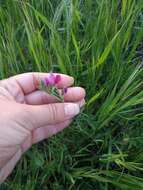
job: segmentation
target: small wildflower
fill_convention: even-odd
[[[61,76],[59,75],[55,75],[51,72],[46,78],[45,76],[45,79],[40,81],[39,89],[46,92],[51,95],[55,97],[59,100],[63,102],[64,102],[64,96],[67,92],[67,88],[63,88],[61,94],[59,91],[57,87],[57,85],[61,80]]]
[[[61,79],[61,76],[59,75],[55,75],[51,72],[45,79],[45,82],[46,86],[53,86],[59,83]]]
[[[62,91],[62,95],[66,94],[68,90],[68,88],[63,88]]]
[[[49,81],[46,77],[44,81],[45,86],[48,86],[49,85]]]
[[[60,75],[56,75],[55,78],[55,84],[56,84],[61,81],[61,76]]]

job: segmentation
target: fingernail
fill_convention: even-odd
[[[65,115],[68,116],[73,116],[77,115],[80,111],[79,105],[77,104],[72,103],[74,104],[72,104],[71,102],[70,104],[66,104],[65,107]]]
[[[74,78],[72,77],[70,77],[70,79],[73,83],[74,82]]]
[[[85,104],[85,100],[84,99],[80,101],[79,104],[80,108],[84,106]]]

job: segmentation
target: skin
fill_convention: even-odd
[[[69,125],[74,117],[80,112],[80,108],[84,105],[85,101],[85,92],[83,88],[79,87],[70,87],[74,84],[74,79],[69,76],[61,74],[61,80],[58,84],[58,88],[68,87],[68,91],[64,98],[66,102],[60,103],[53,97],[42,91],[38,90],[38,83],[39,79],[44,79],[47,75],[47,73],[25,73],[0,81],[0,183],[2,183],[12,171],[16,164],[23,154],[26,151],[34,144],[39,142],[61,131]]]

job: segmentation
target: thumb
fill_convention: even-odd
[[[80,111],[80,105],[77,103],[52,103],[54,104],[42,105],[26,105],[26,109],[30,117],[30,120],[34,128],[36,128],[48,125],[49,124],[55,124],[63,122],[66,120],[70,119],[77,115]]]

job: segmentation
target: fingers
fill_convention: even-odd
[[[51,96],[46,93],[42,91],[38,91],[40,90],[36,91],[32,93],[25,96],[25,100],[27,104],[36,105],[52,103],[55,103],[59,101],[55,98],[56,97]],[[64,99],[66,102],[76,102],[82,100],[85,96],[85,90],[83,88],[79,87],[70,87],[72,88],[68,88],[67,94],[65,94]]]
[[[68,126],[70,125],[68,124],[70,124],[72,120],[69,120],[65,121],[65,122],[54,125],[50,125],[42,127],[41,127],[37,129],[33,132],[32,141],[33,139],[33,144],[43,140],[56,134],[61,131]]]
[[[25,95],[34,91],[38,89],[39,79],[42,80],[50,74],[48,73],[38,73],[34,72],[32,73],[26,73],[18,75],[15,76],[8,79],[9,80],[16,80],[16,81],[19,85],[20,89],[21,88]],[[61,80],[59,81],[58,86],[60,88],[67,87],[71,86],[74,82],[74,81],[73,77],[67,76],[69,75],[59,74],[61,76]]]
[[[68,120],[66,121],[65,121],[61,123],[53,125],[49,125],[35,129],[32,134],[32,137],[30,137],[24,141],[22,145],[21,144],[22,152],[23,152],[27,151],[31,146],[31,145],[39,142],[56,134],[61,131],[65,128],[68,127],[72,120]]]
[[[83,98],[83,100],[82,101],[75,103],[57,103],[45,105],[39,105],[35,106],[31,105],[22,105],[27,107],[25,107],[25,108],[29,118],[29,121],[31,121],[33,128],[33,129],[37,128],[51,124],[55,124],[63,122],[66,120],[71,119],[78,114],[79,114],[80,110],[80,107],[85,103]]]

